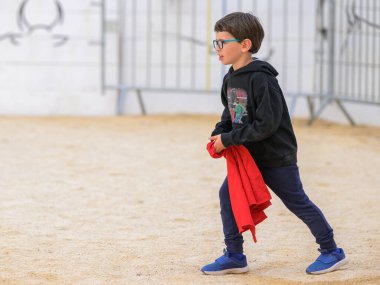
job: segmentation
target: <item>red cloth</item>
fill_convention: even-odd
[[[214,142],[207,143],[207,149],[211,157],[216,158],[225,157],[227,162],[227,174],[230,198],[233,212],[240,233],[241,233],[249,229],[252,234],[254,242],[256,243],[255,226],[267,218],[264,212],[264,209],[271,205],[271,196],[259,170],[254,160],[247,149],[243,146],[231,146],[219,153],[215,153]]]

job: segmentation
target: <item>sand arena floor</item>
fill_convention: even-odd
[[[380,284],[380,129],[365,127],[352,127],[320,122],[308,128],[303,120],[294,122],[299,145],[299,164],[304,186],[311,199],[322,209],[335,231],[337,241],[345,250],[351,262],[344,269],[327,275],[309,276],[304,273],[305,267],[318,256],[317,246],[305,225],[296,219],[275,196],[272,205],[266,212],[269,218],[257,227],[258,244],[254,244],[249,233],[245,234],[245,249],[251,270],[248,274],[218,277],[202,275],[198,268],[220,256],[223,248],[223,239],[218,202],[218,189],[225,175],[225,161],[211,159],[205,149],[208,136],[218,118],[214,116],[149,116],[139,117],[75,118],[49,117],[0,117],[0,284],[267,284]]]

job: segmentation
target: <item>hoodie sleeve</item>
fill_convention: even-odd
[[[279,126],[282,118],[283,108],[282,93],[277,82],[270,82],[270,80],[277,80],[263,73],[255,77],[252,90],[255,103],[256,110],[253,110],[256,115],[252,122],[228,132],[223,133],[221,138],[224,145],[227,147],[231,145],[239,145],[251,142],[257,142],[265,139],[275,133]]]
[[[211,135],[213,136],[216,135],[230,132],[232,129],[232,123],[228,106],[227,97],[225,89],[225,85],[224,83],[222,89],[221,94],[221,98],[224,109],[221,118],[220,122],[217,123],[214,130]]]

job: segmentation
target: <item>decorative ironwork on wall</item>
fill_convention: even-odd
[[[64,45],[68,41],[69,37],[65,35],[54,33],[54,29],[59,25],[62,25],[64,22],[64,11],[63,6],[59,0],[52,0],[51,3],[54,7],[55,14],[52,15],[52,20],[49,22],[34,22],[30,20],[30,16],[27,12],[27,6],[35,4],[33,0],[23,0],[19,6],[16,18],[17,18],[17,23],[19,28],[19,32],[10,32],[0,35],[0,40],[8,40],[14,45],[19,45],[23,38],[31,37],[37,31],[43,31],[47,33],[50,37],[53,42],[53,46],[58,47]]]

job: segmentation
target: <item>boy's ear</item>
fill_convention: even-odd
[[[250,50],[252,46],[252,43],[250,39],[244,39],[241,43],[243,53],[244,52],[246,52]]]

